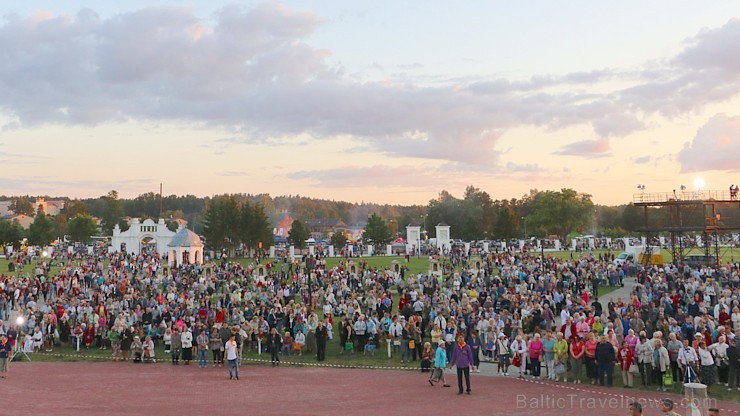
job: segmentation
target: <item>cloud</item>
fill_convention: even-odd
[[[598,139],[594,140],[584,140],[568,144],[552,153],[557,155],[578,156],[589,158],[596,158],[608,156],[610,155],[610,144],[608,139]]]
[[[215,174],[219,176],[230,177],[247,177],[252,176],[252,173],[243,171],[220,171],[222,172],[218,172]]]
[[[711,103],[725,101],[740,93],[740,56],[735,53],[728,53],[728,49],[740,42],[740,20],[732,19],[721,27],[704,30],[692,38],[686,40],[684,50],[657,68],[643,71],[642,78],[646,81],[613,94],[618,102],[632,112],[639,111],[673,117],[701,109]]]
[[[438,170],[431,168],[427,169],[413,166],[398,166],[376,165],[364,167],[348,166],[319,170],[290,172],[286,176],[292,180],[305,180],[316,186],[335,188],[342,188],[353,187],[358,183],[363,183],[366,187],[389,188],[398,188],[411,187],[429,189],[434,189],[443,177]]]
[[[51,188],[57,195],[74,195],[88,197],[96,197],[105,194],[112,189],[117,190],[121,195],[134,196],[155,188],[158,183],[152,178],[135,178],[111,180],[97,179],[62,179],[58,177],[32,175],[20,178],[6,177],[0,177],[0,187],[5,193],[10,195],[15,194],[19,195],[34,194],[48,194]]]
[[[513,172],[518,173],[522,172],[527,173],[534,173],[543,172],[543,168],[542,168],[537,164],[520,164],[509,162],[505,166],[505,170],[509,172]]]
[[[652,156],[648,156],[650,155],[646,156],[645,156],[633,158],[631,159],[633,163],[638,164],[644,164],[648,163],[652,160]]]
[[[13,153],[0,150],[0,162],[3,164],[31,164],[44,163],[51,159],[45,156],[34,155]],[[4,146],[4,143],[0,142],[0,147]]]
[[[424,65],[418,62],[414,62],[410,64],[401,64],[397,65],[398,68],[404,70],[413,70],[420,69],[424,67]]]
[[[718,114],[708,120],[706,124],[699,129],[692,141],[686,143],[677,156],[683,173],[696,172],[714,170],[738,172],[740,168],[737,157],[740,152],[740,116],[731,117],[724,114]]]
[[[299,134],[321,140],[347,136],[372,150],[393,157],[412,157],[483,166],[499,163],[501,152],[495,150],[501,136],[512,128],[531,126],[554,130],[580,125],[590,126],[598,138],[593,143],[569,144],[556,153],[592,157],[608,155],[608,138],[622,137],[645,128],[644,118],[653,114],[675,117],[740,93],[740,57],[727,52],[727,45],[740,44],[740,23],[734,20],[719,28],[707,30],[686,41],[683,52],[644,71],[604,69],[554,76],[543,73],[522,82],[484,77],[460,79],[435,78],[432,83],[409,77],[367,82],[328,62],[332,52],[308,43],[323,21],[314,13],[295,10],[273,1],[250,8],[226,6],[211,19],[199,18],[190,7],[152,7],[103,18],[87,8],[72,16],[41,13],[28,17],[10,16],[0,26],[0,110],[16,129],[51,124],[92,126],[106,123],[174,121],[197,127],[215,127],[234,135],[224,146],[242,143],[282,143]],[[608,89],[610,81],[627,88]],[[607,151],[597,151],[605,142]]]

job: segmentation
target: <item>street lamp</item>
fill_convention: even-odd
[[[521,219],[523,223],[524,227],[524,238],[526,241],[527,237],[527,230],[526,217],[522,216]]]

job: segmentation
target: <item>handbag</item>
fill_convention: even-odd
[[[416,345],[415,344],[415,340],[411,339],[409,342],[409,347],[410,349],[414,349]]]
[[[439,382],[441,378],[443,373],[443,369],[439,368],[434,368],[433,371],[431,379],[432,381]]]
[[[353,349],[354,347],[353,342],[346,342],[345,346],[345,350],[348,351],[354,350]]]
[[[634,363],[633,363],[629,366],[628,371],[630,373],[635,374],[639,374],[639,370],[638,366]]]
[[[513,359],[512,365],[516,367],[520,367],[521,363],[521,358],[520,354],[516,354]]]
[[[663,375],[663,385],[666,387],[671,387],[673,384],[673,378],[671,373],[667,372]]]

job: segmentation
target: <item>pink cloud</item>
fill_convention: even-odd
[[[731,117],[721,113],[709,119],[697,132],[691,142],[687,142],[677,156],[683,173],[715,170],[740,172],[740,164],[737,159],[740,152],[740,116]]]
[[[571,156],[579,156],[589,158],[595,158],[609,156],[610,146],[609,139],[603,138],[602,139],[590,140],[584,140],[568,144],[553,153],[553,154]]]

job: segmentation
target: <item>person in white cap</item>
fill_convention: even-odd
[[[442,382],[444,387],[451,387],[446,382],[444,375],[444,370],[447,366],[447,353],[445,347],[445,340],[440,340],[438,347],[435,354],[434,369],[431,374],[428,381],[433,387],[435,382]]]
[[[528,354],[527,343],[521,335],[517,335],[516,339],[512,343],[510,347],[511,351],[515,352],[515,365],[519,365],[519,378],[523,378],[526,372],[527,364],[527,356]]]

